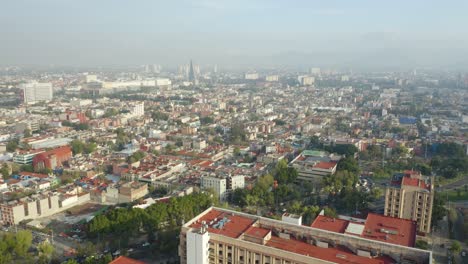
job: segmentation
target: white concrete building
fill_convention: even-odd
[[[279,76],[277,75],[270,75],[265,77],[266,81],[271,82],[278,82],[279,78]]]
[[[187,264],[209,264],[209,251],[210,247],[209,243],[210,237],[208,233],[205,228],[198,230],[194,230],[191,232],[187,232]]]
[[[298,77],[298,81],[299,81],[301,85],[305,86],[309,85],[313,85],[315,81],[315,77],[309,76],[300,76]]]
[[[142,103],[137,103],[131,106],[131,113],[132,115],[137,117],[145,115],[144,114],[144,102],[140,102]]]
[[[42,101],[51,101],[53,98],[53,88],[51,83],[40,83],[36,81],[32,81],[32,82],[21,84],[19,88],[23,90],[23,95],[24,103],[31,104]]]
[[[284,213],[282,216],[282,221],[287,223],[294,224],[300,226],[302,225],[302,217],[301,215],[297,215],[288,213]]]
[[[97,75],[86,75],[86,81],[87,83],[94,82],[98,82],[98,80]]]
[[[226,199],[227,183],[226,179],[225,178],[207,177],[202,177],[201,180],[201,188],[204,189],[213,189],[217,195],[218,195],[220,200],[223,201]]]
[[[228,178],[227,187],[227,189],[232,191],[233,190],[240,188],[245,188],[245,176],[243,175],[237,175]]]
[[[76,107],[80,107],[87,106],[92,104],[92,100],[88,99],[80,99],[74,98],[70,100],[70,105]]]
[[[245,79],[248,80],[257,80],[259,77],[258,73],[246,73],[245,75]]]

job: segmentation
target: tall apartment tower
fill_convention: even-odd
[[[21,84],[19,88],[23,90],[23,95],[24,103],[30,104],[41,101],[51,101],[53,98],[53,88],[51,83],[40,83],[36,81],[32,81],[32,82]]]
[[[385,197],[385,207],[384,212],[385,216],[396,217],[406,219],[410,219],[417,222],[417,228],[419,233],[430,233],[431,227],[431,219],[434,194],[434,178],[422,176],[419,171],[408,170],[403,173],[395,174],[390,185],[386,188]]]
[[[195,82],[195,74],[194,67],[192,61],[192,60],[190,61],[189,72],[188,77],[189,81],[193,82],[194,80]]]

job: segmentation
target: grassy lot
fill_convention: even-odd
[[[466,175],[459,174],[457,177],[449,179],[446,178],[441,176],[436,176],[435,183],[440,187],[451,183],[456,182],[464,178],[465,176]]]
[[[444,196],[444,197],[448,197],[448,200],[451,201],[461,201],[468,200],[468,192],[465,192],[463,188],[459,188],[461,189],[458,191],[454,190],[446,191],[442,192]]]

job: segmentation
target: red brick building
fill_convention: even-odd
[[[64,146],[49,151],[38,154],[34,157],[33,161],[33,165],[35,170],[40,170],[45,168],[50,169],[54,169],[61,166],[64,162],[69,160],[72,156],[72,151],[70,147],[71,146]]]

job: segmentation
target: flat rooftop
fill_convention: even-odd
[[[239,214],[223,211],[211,207],[211,209],[188,226],[192,228],[201,228],[203,221],[208,226],[207,230],[208,232],[236,239],[242,239],[243,235],[262,239],[266,239],[264,246],[287,251],[294,253],[341,264],[358,263],[381,264],[385,264],[396,263],[393,259],[385,256],[371,257],[358,256],[346,248],[338,246],[325,248],[314,245],[301,240],[297,240],[293,237],[287,238],[281,237],[272,230],[268,228],[260,226],[254,216],[251,218]],[[335,226],[332,230],[341,231],[345,226],[341,221],[333,222]],[[271,232],[271,238],[266,236]]]
[[[354,221],[351,219],[338,219],[320,215],[315,219],[311,226],[312,227],[338,233],[353,235],[373,240],[410,247],[414,247],[416,236],[416,222],[409,220],[370,213],[364,221]]]

